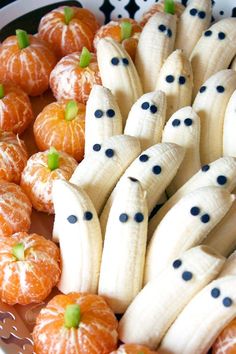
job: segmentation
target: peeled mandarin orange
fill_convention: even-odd
[[[33,331],[34,349],[37,354],[45,354],[52,353],[63,354],[67,353],[74,354],[81,353],[96,354],[100,353],[107,354],[116,348],[117,342],[117,329],[118,323],[112,311],[108,306],[103,298],[97,295],[82,293],[72,293],[67,295],[58,295],[53,298],[44,309],[42,309],[38,317]]]
[[[236,352],[236,319],[235,319],[230,323],[228,324],[218,337],[215,342],[212,349],[212,354],[235,354]]]
[[[107,37],[111,37],[117,41],[122,44],[125,49],[129,54],[133,60],[134,60],[139,38],[140,33],[142,28],[136,21],[128,18],[123,19],[110,21],[108,24],[102,26],[97,32],[94,39],[94,46],[96,49],[98,41],[102,38]],[[131,25],[129,27],[127,23]]]
[[[11,132],[5,132],[0,130],[0,179],[2,179],[11,182],[18,183],[20,182],[21,174],[27,162],[28,155],[26,149],[24,142],[17,136]]]
[[[30,101],[26,93],[19,87],[9,83],[0,83],[0,129],[7,131],[11,131],[17,134],[22,133],[29,125],[33,118],[33,113]]]
[[[33,127],[35,140],[39,150],[45,150],[53,146],[58,150],[63,151],[74,157],[77,161],[81,161],[83,159],[84,151],[84,139],[85,117],[85,105],[74,101],[64,100],[60,102],[54,102],[46,106],[36,119]]]
[[[22,190],[20,186],[15,184],[2,180],[0,182],[0,237],[4,237],[9,236],[16,232],[21,231],[28,231],[30,227],[31,205],[30,201],[26,195]]]
[[[132,344],[124,344],[126,345],[121,345],[118,349],[112,352],[111,354],[156,354],[159,352],[153,351],[147,347],[142,345]]]
[[[164,12],[164,1],[162,1],[155,4],[154,4],[150,7],[148,11],[144,12],[144,13],[140,22],[140,25],[143,26],[145,25],[151,16],[158,12]],[[183,5],[179,2],[175,2],[175,13],[178,18],[179,18],[185,9],[184,5]]]
[[[15,36],[11,36],[4,40],[0,48],[0,81],[5,81],[10,80],[21,87],[26,93],[32,96],[36,96],[41,94],[48,89],[49,83],[49,76],[57,61],[55,56],[46,43],[40,39],[26,33],[25,31],[18,30],[17,35]]]
[[[86,103],[91,90],[94,84],[101,84],[101,80],[98,66],[97,61],[95,54],[91,54],[91,56],[86,66],[80,67],[81,57],[81,53],[73,53],[61,59],[52,72],[50,76],[50,86],[52,90],[53,94],[57,100],[68,99],[73,99],[79,102]]]
[[[46,212],[51,214],[55,213],[54,212],[52,197],[52,189],[53,181],[57,179],[69,180],[74,171],[78,164],[74,158],[67,154],[63,152],[57,153],[54,148],[46,151],[37,153],[31,156],[28,161],[27,164],[22,173],[21,182],[21,186],[31,201],[33,206],[36,210]]]
[[[24,232],[19,232],[8,238],[0,238],[1,247],[0,250],[0,297],[2,301],[12,305],[17,303],[24,305],[35,302],[37,303],[43,301],[49,294],[59,280],[60,274],[60,268],[59,264],[60,260],[59,248],[51,241],[37,234],[28,234]]]
[[[39,25],[38,32],[40,37],[49,43],[52,44],[58,56],[61,57],[74,52],[81,51],[84,46],[91,50],[93,49],[93,40],[95,33],[99,26],[94,15],[89,10],[75,7],[60,7],[45,15],[41,20]]]

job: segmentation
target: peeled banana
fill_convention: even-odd
[[[156,90],[161,90],[166,93],[167,101],[167,108],[166,115],[167,119],[179,109],[183,107],[191,105],[192,100],[193,80],[193,76],[192,72],[191,63],[182,50],[178,49],[173,52],[166,60],[161,69],[159,73],[156,85]]]
[[[140,140],[142,151],[155,144],[161,142],[162,131],[165,123],[166,117],[166,97],[163,91],[155,91],[143,95],[136,101],[132,107],[127,119],[125,128],[123,133],[125,134],[137,137]]]
[[[159,72],[164,62],[173,50],[175,41],[176,31],[176,16],[170,14],[158,12],[150,18],[142,30],[136,52],[135,64],[140,77],[144,92],[144,93],[151,92],[155,90]]]
[[[211,162],[222,156],[223,152],[223,133],[224,117],[227,105],[233,92],[236,88],[236,72],[230,69],[224,70],[218,72],[207,80],[201,88],[193,104],[193,108],[200,117],[201,123],[201,133],[200,146],[201,160],[203,164]]]
[[[209,248],[205,246],[200,246],[191,249],[182,254],[179,258],[174,260],[161,274],[147,284],[136,297],[126,311],[119,324],[118,332],[120,340],[126,343],[134,343],[146,345],[154,349],[158,346],[165,333],[184,307],[192,298],[196,293],[217,276],[224,263],[224,259]],[[191,352],[193,353],[197,354],[199,352]],[[181,336],[185,337],[182,332]]]
[[[55,211],[55,218],[54,225],[57,232],[56,237],[60,241],[61,261],[62,272],[58,287],[61,292],[66,294],[72,292],[84,292],[97,293],[99,274],[102,252],[102,239],[100,226],[98,217],[94,207],[86,192],[79,188],[64,180],[56,180],[53,185],[53,199]]]
[[[185,151],[185,155],[180,167],[177,172],[174,178],[171,182],[167,189],[168,196],[171,196],[199,170],[201,166],[200,157],[200,121],[199,117],[191,107],[184,107],[174,113],[166,124],[163,133],[162,138],[162,142],[172,142],[184,147]]]
[[[105,298],[108,304],[115,313],[124,313],[127,307],[142,288],[147,236],[148,212],[145,194],[139,181],[131,177],[122,179],[119,188],[119,193],[116,195],[110,211],[106,231],[103,250],[98,293]]]
[[[92,151],[94,144],[102,144],[104,140],[112,136],[122,134],[122,117],[117,103],[115,99],[110,90],[102,86],[98,85],[94,85],[90,93],[89,98],[87,102],[86,108],[85,125],[85,156]]]
[[[236,90],[235,90],[229,100],[226,109],[224,118],[223,137],[223,155],[226,156],[236,156],[236,141],[235,137],[236,125],[236,102],[235,104],[236,98]]]
[[[216,187],[204,187],[195,190],[185,196],[177,203],[172,208],[165,216],[157,227],[149,244],[147,250],[144,279],[145,283],[153,279],[159,274],[176,258],[183,252],[188,249],[201,243],[207,235],[213,228],[224,216],[230,208],[235,198],[227,190]]]
[[[131,163],[141,152],[140,144],[137,138],[125,135],[117,135],[105,140],[102,144],[96,144],[93,146],[93,150],[79,165],[74,172],[70,180],[70,182],[84,189],[87,193],[92,201],[98,214],[100,214],[110,194],[120,177]]]
[[[221,271],[218,277],[219,278],[226,276],[236,276],[236,251],[230,255],[229,258],[227,258]]]
[[[133,62],[126,50],[116,41],[109,37],[107,37],[99,40],[97,47],[97,56],[98,64],[103,86],[109,88],[117,100],[123,119],[123,125],[124,127],[129,111],[134,103],[143,93],[140,79]]]

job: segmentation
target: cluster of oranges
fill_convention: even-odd
[[[163,4],[155,4],[144,16],[140,23],[130,19],[117,20],[100,27],[92,13],[85,9],[74,7],[61,7],[50,12],[41,19],[37,35],[28,35],[24,30],[17,30],[16,34],[6,39],[0,47],[0,203],[0,299],[9,304],[19,304],[24,305],[45,300],[60,279],[60,252],[58,247],[51,241],[35,233],[30,234],[32,205],[36,210],[54,214],[51,192],[53,180],[61,178],[69,180],[77,165],[84,157],[84,132],[86,103],[92,86],[101,82],[96,56],[96,47],[100,38],[110,36],[122,44],[133,59],[142,27],[155,12],[163,10]],[[117,319],[102,297],[96,295],[75,293],[66,295],[56,295],[39,314],[33,333],[36,353],[48,353],[56,345],[58,353],[133,353],[152,354],[156,353],[146,347],[134,344],[122,345],[118,348]],[[35,119],[29,96],[40,96],[50,88],[57,101],[47,105]],[[39,152],[29,157],[24,141],[19,137],[27,128],[32,129]],[[217,349],[227,336],[232,327],[228,326],[215,345],[213,353],[220,353]],[[181,4],[176,4],[177,16],[181,14],[184,8]],[[51,334],[45,337],[44,332]]]

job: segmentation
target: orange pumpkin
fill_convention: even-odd
[[[158,354],[158,352],[154,351],[153,351],[147,347],[142,345],[134,344],[126,344],[122,345],[116,350],[111,353],[112,354]]]
[[[36,96],[41,94],[48,89],[49,83],[49,75],[56,63],[56,58],[54,54],[50,49],[47,44],[40,39],[26,33],[25,31],[17,30],[18,31],[16,36],[11,36],[4,40],[0,48],[0,81],[7,81],[9,80],[20,86],[26,93],[32,96]]]
[[[25,145],[23,141],[19,139],[19,137],[14,134],[10,132],[5,132],[0,130],[0,178],[10,182],[18,183],[20,182],[21,174],[27,162],[28,155],[26,149]]]
[[[26,194],[22,191],[21,187],[13,183],[2,180],[0,182],[0,237],[4,237],[9,236],[16,232],[21,231],[28,231],[31,223],[30,219],[32,206]]]
[[[137,46],[138,45],[139,35],[142,29],[142,27],[134,20],[127,18],[123,18],[125,19],[121,19],[114,21],[114,20],[103,26],[98,30],[95,36],[94,41],[94,46],[96,49],[98,41],[102,38],[107,37],[111,37],[117,41],[122,44],[125,49],[129,54],[134,61]],[[131,25],[126,29],[127,23]],[[128,31],[128,33],[124,32]]]
[[[2,83],[0,86],[0,129],[7,131],[11,131],[17,134],[21,134],[29,125],[33,118],[33,113],[30,101],[27,95],[21,88],[9,83]]]
[[[74,157],[76,160],[80,161],[83,159],[84,151],[84,143],[85,115],[85,107],[82,103],[78,103],[74,101],[68,101],[64,100],[60,102],[54,102],[46,106],[36,119],[33,127],[35,140],[39,150],[47,150],[52,145],[58,150],[63,151]]]
[[[46,151],[37,153],[31,156],[27,163],[27,164],[22,173],[21,182],[21,186],[31,201],[33,206],[36,210],[46,212],[52,214],[54,213],[54,210],[52,198],[52,186],[54,180],[59,179],[69,180],[74,171],[78,164],[74,158],[63,152],[58,153],[51,149]]]
[[[50,301],[46,307],[42,309],[38,317],[33,331],[34,349],[36,354],[42,354],[55,353],[60,354],[71,353],[69,354],[84,353],[95,354],[100,353],[107,354],[116,348],[117,342],[117,331],[118,323],[115,316],[102,297],[95,295],[83,293],[73,293],[66,295],[57,295]]]
[[[0,297],[2,301],[12,305],[18,303],[24,305],[34,302],[41,302],[46,298],[59,280],[60,274],[60,265],[59,267],[60,256],[58,247],[51,241],[46,239],[42,236],[35,234],[28,234],[24,232],[20,232],[13,235],[9,238],[0,238],[1,247],[0,250]]]
[[[98,66],[96,57],[93,53],[86,66],[80,67],[81,53],[73,53],[61,59],[52,72],[50,76],[50,86],[52,90],[53,94],[57,100],[68,99],[73,99],[79,102],[86,103],[91,90],[94,84],[101,84],[101,80]]]
[[[66,55],[77,51],[81,51],[84,46],[91,50],[93,49],[93,40],[95,33],[99,26],[94,15],[89,10],[75,7],[60,7],[55,9],[47,14],[41,19],[38,30],[40,38],[53,45],[55,51],[60,58]]]
[[[212,349],[212,354],[235,354],[236,352],[236,319],[235,319],[230,323],[228,324],[218,337],[215,342]]]
[[[145,25],[151,16],[158,12],[164,12],[164,1],[161,1],[156,4],[154,4],[145,12],[144,13],[140,22],[140,25],[143,26]],[[183,5],[179,2],[175,2],[175,13],[178,18],[179,18],[185,9],[184,5]]]

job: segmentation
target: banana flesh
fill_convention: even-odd
[[[236,156],[236,141],[235,137],[236,125],[236,103],[235,105],[236,97],[236,90],[235,90],[229,100],[228,103],[225,113],[224,119],[223,134],[223,155],[226,156]]]

